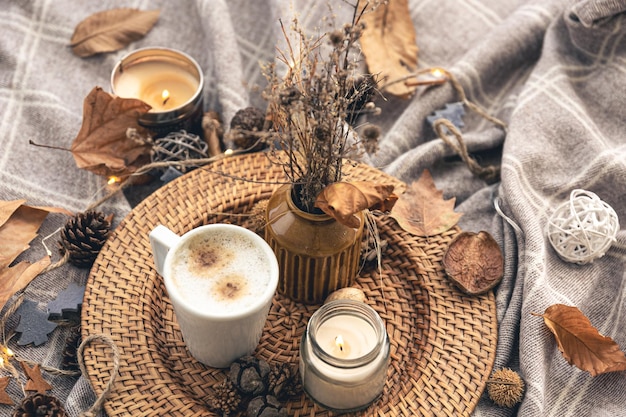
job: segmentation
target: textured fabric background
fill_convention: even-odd
[[[507,132],[474,115],[465,115],[463,134],[470,150],[482,164],[501,163],[501,182],[489,185],[476,178],[424,121],[427,115],[458,99],[451,86],[421,90],[409,101],[391,98],[380,103],[383,113],[368,120],[381,126],[384,134],[379,152],[366,161],[410,183],[428,167],[446,198],[456,196],[463,229],[471,231],[488,230],[500,243],[506,258],[504,282],[496,289],[499,327],[499,340],[495,367],[509,366],[520,372],[528,387],[521,405],[511,410],[499,408],[484,397],[475,411],[475,416],[626,416],[626,373],[620,372],[594,377],[566,363],[541,318],[531,316],[558,302],[579,307],[599,330],[626,350],[626,232],[626,77],[626,0],[555,0],[541,1],[507,0],[410,0],[410,12],[417,33],[420,67],[442,66],[457,76],[471,100],[508,123]],[[206,76],[205,106],[221,112],[227,122],[238,109],[250,104],[262,105],[258,92],[263,83],[258,63],[274,59],[274,47],[281,42],[278,17],[288,23],[297,12],[301,23],[313,33],[326,30],[324,17],[329,15],[327,2],[311,0],[228,0],[135,1],[0,0],[0,200],[26,199],[30,205],[59,206],[78,212],[106,193],[105,180],[77,168],[69,152],[31,147],[28,141],[69,148],[81,125],[83,99],[95,85],[108,90],[111,70],[123,54],[144,46],[164,46],[182,50],[197,59]],[[623,226],[616,241],[604,257],[583,267],[561,261],[554,252],[544,234],[547,218],[577,187],[594,192],[615,209]],[[162,10],[158,23],[146,37],[117,52],[81,60],[67,47],[75,25],[92,13],[117,7]],[[26,298],[40,302],[41,309],[72,281],[85,282],[87,272],[68,265],[37,278],[27,290]],[[86,380],[46,374],[54,395],[64,400],[71,416],[87,409],[95,399]],[[41,347],[15,348],[19,355],[58,368],[67,329],[57,329]],[[40,237],[50,235],[66,221],[62,215],[49,215],[29,250],[19,259],[37,260],[45,253]],[[99,208],[116,214],[116,225],[131,207],[121,195]],[[345,2],[331,2],[338,24],[348,21],[352,11]],[[13,380],[6,391],[16,402],[21,399],[21,387]],[[495,202],[516,227],[511,226],[494,208]],[[0,405],[0,415],[10,415],[10,407]]]

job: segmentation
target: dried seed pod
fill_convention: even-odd
[[[502,369],[495,371],[487,382],[487,387],[489,396],[497,405],[511,408],[521,401],[525,390],[525,386],[524,382],[518,373],[508,368],[502,368]]]
[[[288,417],[287,411],[276,398],[270,395],[265,396],[258,396],[252,399],[248,405],[247,412],[247,417]]]
[[[253,396],[261,395],[267,392],[268,386],[268,378],[270,371],[270,367],[268,363],[262,359],[258,359],[252,356],[244,356],[231,364],[229,371],[229,377],[234,386],[243,394]]]
[[[459,289],[468,294],[475,295],[486,293],[498,284],[503,277],[504,269],[502,253],[498,244],[488,232],[482,231],[477,234],[472,232],[462,232],[451,242],[443,258],[443,264],[448,277]]]

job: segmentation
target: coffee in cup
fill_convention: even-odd
[[[258,344],[278,281],[278,265],[273,251],[261,237],[243,227],[227,224],[214,224],[197,227],[180,237],[162,225],[158,226],[149,234],[157,272],[162,276],[186,345],[192,355],[201,362],[214,367],[226,367],[237,358],[252,353]]]

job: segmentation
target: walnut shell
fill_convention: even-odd
[[[478,233],[468,232],[462,232],[453,239],[444,255],[443,264],[448,278],[462,291],[467,294],[476,295],[486,293],[498,284],[503,277],[504,269],[502,252],[498,244],[492,236],[485,230]]]

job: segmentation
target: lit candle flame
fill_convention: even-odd
[[[344,341],[341,335],[338,335],[335,339],[336,346],[341,350],[339,351],[343,351],[344,343]]]
[[[108,185],[112,185],[120,181],[120,178],[119,178],[115,176],[111,176],[110,178],[109,176],[107,183]]]
[[[164,106],[166,104],[170,97],[170,92],[166,89],[164,89],[162,93],[162,98],[163,102],[162,102]]]

